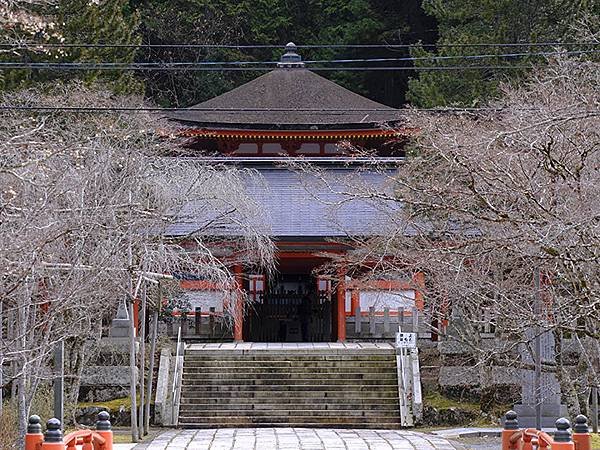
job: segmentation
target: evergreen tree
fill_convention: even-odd
[[[581,18],[591,15],[600,16],[600,3],[596,0],[532,0],[525,2],[518,0],[424,0],[423,5],[424,10],[437,20],[439,36],[437,51],[431,51],[421,48],[414,51],[413,56],[421,57],[473,55],[553,51],[548,47],[444,47],[448,44],[470,44],[560,41],[572,39],[573,24]],[[413,104],[423,107],[462,105],[471,106],[496,95],[499,82],[520,77],[525,71],[516,69],[474,69],[468,70],[422,71],[409,82],[408,98]],[[466,66],[470,65],[501,66],[512,65],[521,66],[531,62],[540,63],[543,58],[529,57],[515,57],[511,58],[492,56],[483,59],[471,60],[457,58],[444,60],[424,59],[417,62],[416,66]]]
[[[274,49],[183,49],[179,48],[157,49],[140,49],[139,61],[278,61],[286,42],[292,41],[299,45],[328,44],[373,44],[427,41],[434,24],[433,19],[426,17],[420,6],[421,0],[408,0],[400,3],[395,0],[313,0],[295,1],[273,0],[140,0],[135,4],[141,12],[144,42],[155,44],[195,43],[200,44],[275,45],[282,47]],[[264,72],[217,72],[172,71],[154,73],[146,79],[147,95],[165,106],[188,106],[212,97],[254,78]],[[350,89],[380,101],[398,106],[403,102],[408,75],[403,72],[321,72],[326,76]],[[332,49],[301,49],[300,53],[305,60],[351,59],[408,56],[388,49],[358,49],[336,48]]]
[[[137,12],[131,9],[128,0],[60,0],[56,6],[49,4],[35,11],[50,25],[33,33],[25,27],[11,29],[10,38],[16,41],[35,42],[41,44],[49,43],[88,44],[139,44],[141,41],[139,33],[139,18]],[[89,83],[101,81],[117,93],[140,92],[143,85],[136,77],[134,71],[116,70],[58,70],[54,71],[42,70],[20,69],[6,71],[0,82],[0,89],[22,88],[36,83],[56,80],[81,79]],[[89,48],[69,47],[38,50],[20,49],[0,55],[2,61],[70,63],[75,61],[88,63],[107,62],[130,63],[135,60],[136,48]],[[5,33],[2,37],[4,41],[10,37]]]

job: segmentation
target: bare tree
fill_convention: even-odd
[[[491,382],[489,368],[493,365],[523,365],[515,356],[517,346],[532,347],[535,330],[554,333],[560,354],[560,334],[573,336],[582,350],[581,365],[586,369],[577,381],[560,364],[543,368],[557,373],[564,386],[598,385],[600,322],[600,195],[600,99],[597,88],[600,84],[599,64],[588,60],[559,57],[534,72],[529,81],[519,87],[504,85],[502,99],[491,105],[489,110],[458,113],[447,111],[436,113],[407,111],[409,125],[420,128],[419,138],[407,147],[407,159],[393,174],[375,163],[375,169],[387,174],[386,188],[359,183],[356,176],[340,193],[347,199],[360,198],[379,203],[389,219],[366,238],[350,236],[355,250],[343,258],[353,276],[407,276],[420,270],[427,274],[426,296],[431,317],[443,335],[445,320],[450,319],[454,339],[460,340],[481,368],[483,384]],[[482,344],[480,332],[492,320],[501,339],[493,350]],[[541,274],[540,292],[536,292],[534,276],[537,271]],[[541,300],[542,308],[536,308],[536,296]]]
[[[166,274],[190,274],[227,286],[233,286],[233,276],[222,260],[214,255],[210,244],[216,240],[220,230],[235,222],[237,239],[221,237],[219,249],[230,248],[240,261],[249,264],[269,264],[273,250],[271,242],[256,226],[254,203],[245,196],[242,176],[232,169],[202,166],[193,161],[168,157],[174,143],[169,125],[146,113],[129,114],[117,113],[102,114],[54,112],[34,113],[9,110],[2,113],[0,124],[0,250],[1,281],[0,290],[4,318],[0,346],[0,363],[11,368],[10,377],[20,412],[19,429],[22,437],[32,400],[40,383],[53,377],[49,361],[54,345],[61,340],[67,343],[70,401],[76,401],[81,371],[85,363],[86,342],[100,335],[102,318],[114,312],[119,299],[137,297],[141,283]],[[47,91],[31,90],[3,96],[2,103],[11,105],[76,106],[91,105],[109,107],[142,105],[141,99],[117,97],[103,91],[93,91],[78,84],[54,86]],[[181,233],[182,222],[188,224],[185,233]]]

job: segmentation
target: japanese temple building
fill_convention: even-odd
[[[410,130],[402,127],[403,117],[400,111],[361,96],[307,69],[296,51],[296,46],[290,42],[277,68],[233,90],[170,116],[181,128],[181,133],[188,138],[188,153],[216,164],[235,164],[241,167],[252,167],[259,175],[260,181],[247,180],[248,195],[263,209],[267,228],[277,245],[277,271],[271,277],[239,265],[232,267],[238,282],[247,292],[252,306],[245,305],[243,299],[236,299],[233,332],[221,335],[223,340],[266,342],[337,341],[353,339],[351,323],[357,312],[392,310],[398,312],[398,307],[423,308],[422,295],[418,288],[424,282],[421,273],[411,279],[382,279],[359,283],[348,278],[342,266],[335,277],[315,276],[315,269],[329,261],[328,255],[342,255],[351,248],[351,236],[367,236],[379,232],[387,219],[378,204],[366,198],[353,198],[344,195],[356,183],[386,190],[386,181],[404,157],[404,144],[410,136]],[[182,283],[192,307],[220,312],[228,301],[218,290],[201,281],[187,280]],[[296,158],[319,169],[317,174],[293,169],[284,163]],[[370,169],[374,161],[386,164],[386,171]],[[177,234],[189,231],[183,223]]]

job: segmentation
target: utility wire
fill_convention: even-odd
[[[527,52],[515,53],[468,55],[436,56],[416,57],[384,58],[345,59],[323,60],[307,60],[303,62],[306,64],[336,64],[374,62],[420,61],[435,60],[476,60],[490,58],[513,58],[525,56],[579,55],[586,54],[595,54],[600,53],[600,50],[582,50],[584,51]],[[85,61],[63,63],[59,62],[35,62],[5,61],[0,63],[0,68],[14,68],[13,65],[30,65],[34,68],[43,65],[67,65],[71,66],[89,64],[111,67],[131,66],[140,67],[186,67],[223,66],[270,65],[277,65],[280,61],[205,61],[183,62],[148,62],[130,63],[108,62],[83,62]]]
[[[208,72],[223,71],[250,71],[267,72],[272,71],[274,67],[239,67],[225,66],[221,67],[190,65],[174,65],[170,63],[147,65],[140,63],[125,64],[121,63],[0,63],[0,70],[15,69],[60,70],[122,70],[145,71],[204,71]],[[527,65],[456,65],[454,66],[392,66],[370,67],[310,67],[311,71],[434,71],[458,70],[505,69],[511,70],[524,69],[529,69],[533,66]]]
[[[581,51],[565,51],[543,52],[527,52],[515,53],[493,54],[467,55],[435,56],[413,57],[387,58],[348,59],[326,60],[311,60],[303,61],[307,64],[326,63],[370,62],[406,61],[446,60],[467,59],[465,60],[492,58],[508,58],[526,56],[541,56],[564,55],[569,55],[571,56],[583,54],[591,54],[600,53],[600,50],[585,50]],[[263,64],[271,64],[270,62]]]
[[[246,45],[224,44],[183,44],[179,43],[171,44],[120,44],[86,43],[79,44],[71,43],[46,43],[24,42],[18,42],[14,43],[0,43],[0,48],[23,49],[29,49],[40,50],[44,48],[135,48],[139,49],[166,48],[207,49],[284,49],[284,45]],[[353,48],[380,48],[384,49],[405,48],[460,48],[483,47],[534,47],[557,46],[598,46],[600,43],[594,42],[517,42],[515,43],[494,43],[426,44],[331,44],[297,45],[296,48],[315,49],[327,49],[334,48],[338,49]]]

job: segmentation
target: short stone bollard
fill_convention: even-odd
[[[61,429],[61,423],[57,418],[52,418],[47,421],[46,426],[46,431],[44,434],[44,439],[40,449],[44,450],[65,450],[65,445],[63,441],[63,437]]]
[[[39,449],[39,447],[44,440],[44,436],[42,432],[41,419],[38,415],[32,415],[29,419],[27,430],[25,437],[25,450],[34,450]]]
[[[576,450],[592,450],[592,443],[591,436],[587,422],[588,420],[586,416],[579,414],[575,419],[575,424],[573,428],[573,441],[574,441]]]

